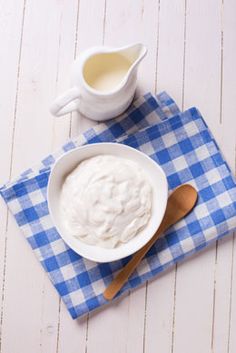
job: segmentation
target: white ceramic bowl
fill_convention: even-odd
[[[49,211],[55,226],[64,241],[76,252],[82,256],[93,261],[100,262],[111,262],[123,258],[136,252],[148,242],[158,228],[163,218],[166,207],[168,195],[168,187],[166,177],[161,167],[145,154],[133,148],[117,143],[96,143],[79,147],[66,153],[60,158],[56,162],[50,174],[47,194]],[[151,217],[147,226],[133,238],[126,243],[112,249],[107,249],[92,245],[89,245],[70,235],[65,231],[59,210],[60,198],[61,189],[66,176],[83,160],[101,154],[108,154],[123,157],[135,161],[145,170],[151,184],[153,192],[152,194],[153,200]]]

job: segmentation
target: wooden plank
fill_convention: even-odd
[[[220,134],[221,138],[220,143],[223,152],[232,170],[236,173],[236,128],[235,113],[236,89],[236,71],[232,70],[232,66],[236,59],[236,37],[235,35],[236,21],[234,14],[236,10],[236,1],[228,0],[223,2],[221,15],[222,19],[222,89],[221,112],[220,120],[221,124],[220,129]],[[235,312],[236,302],[235,298],[236,288],[236,276],[235,271],[236,267],[235,246],[235,237],[219,245],[218,258],[216,270],[215,320],[213,342],[213,347],[215,352],[223,352],[232,353],[236,351],[236,339],[234,333],[236,329],[236,317]]]
[[[71,353],[75,353],[80,352],[78,353],[86,352],[87,336],[87,318],[80,320],[72,320],[64,304],[61,304],[60,310],[60,314],[59,331],[57,349],[54,353],[63,353],[67,351]]]
[[[13,159],[12,172],[14,176],[41,158],[51,151],[53,124],[53,120],[48,110],[49,100],[55,87],[57,73],[56,66],[60,42],[60,32],[64,12],[70,11],[71,16],[74,9],[54,1],[50,2],[44,1],[39,2],[31,0],[26,3],[25,23],[23,39],[21,63],[19,71],[19,90],[16,108],[17,117],[13,150]],[[45,349],[49,352],[55,352],[57,348],[57,338],[59,298],[38,262],[34,260],[32,252],[21,235],[12,218],[10,218],[8,227],[9,243],[7,257],[6,283],[5,292],[2,345],[2,352],[18,352],[20,347],[28,352],[40,352]],[[69,28],[65,35],[70,35]],[[11,338],[14,331],[14,340]],[[16,263],[16,258],[21,259]]]
[[[215,269],[215,273],[214,304],[214,313],[212,327],[212,345],[214,353],[228,353],[229,341],[230,320],[231,302],[232,299],[231,294],[232,268],[233,264],[232,263],[234,247],[233,246],[233,238],[232,238],[219,241],[217,249],[217,255]]]
[[[53,87],[51,101],[55,98],[56,95],[60,94],[69,88],[71,79],[70,75],[71,65],[75,57],[78,39],[79,2],[78,0],[72,0],[68,7],[68,2],[64,1],[59,3],[61,15],[60,18],[60,26],[58,34],[59,38],[58,45],[58,52],[55,63],[56,65],[56,75]],[[57,327],[52,327],[52,325],[43,325],[46,329],[42,346],[46,352],[47,350],[47,338],[52,335],[56,335],[56,345],[55,352],[65,352],[70,346],[70,352],[77,352],[79,346],[81,351],[85,351],[86,333],[86,323],[79,325],[77,321],[72,320],[63,302],[60,300],[57,316],[58,318]],[[71,130],[71,123],[70,114],[61,118],[50,117],[53,119],[52,150],[53,152],[68,140]],[[51,305],[52,298],[47,294],[47,305]],[[55,289],[49,284],[53,291]]]
[[[58,53],[54,64],[56,67],[56,75],[54,85],[50,93],[50,98],[48,102],[48,107],[57,96],[63,93],[70,88],[71,80],[71,67],[75,56],[78,38],[78,32],[79,2],[78,0],[74,0],[69,3],[65,1],[59,2],[58,1],[56,6],[60,6],[61,10],[60,27],[58,35]],[[62,146],[67,140],[69,138],[71,126],[70,116],[69,114],[58,118],[51,116],[53,122],[52,151],[54,151]]]
[[[173,97],[181,109],[182,105],[183,87],[183,77],[184,73],[183,69],[184,63],[185,37],[185,0],[178,1],[180,0],[174,1],[168,0],[160,2],[160,19],[157,62],[157,72],[156,76],[157,86],[157,92],[165,90]]]
[[[0,1],[0,40],[1,44],[0,49],[0,72],[1,82],[5,82],[0,87],[0,97],[1,95],[0,112],[1,125],[0,134],[0,150],[3,152],[0,154],[1,174],[1,184],[9,179],[11,166],[11,154],[12,142],[15,120],[14,111],[15,99],[16,101],[18,67],[20,60],[21,34],[22,36],[24,0],[16,2],[14,1]],[[1,338],[3,319],[3,305],[5,297],[4,293],[6,277],[5,278],[6,264],[6,256],[7,242],[6,231],[8,214],[6,206],[1,199],[0,206],[1,221],[0,224],[0,275],[1,279],[0,284],[0,299],[1,303],[0,330],[0,352],[2,352]]]
[[[227,345],[229,353],[234,353],[236,349],[236,340],[234,332],[235,332],[236,326],[236,301],[235,297],[236,289],[236,255],[235,257],[236,249],[236,235],[234,234],[232,250],[232,259],[231,276],[231,280],[229,309],[229,322],[228,341],[228,345]]]
[[[78,57],[80,53],[90,47],[99,45],[103,45],[104,35],[105,16],[106,8],[106,0],[80,0],[79,19],[79,27],[78,31],[76,51],[75,56]],[[81,114],[75,113],[72,114],[71,136],[77,136],[80,132],[84,131],[93,126],[96,122],[86,118]]]
[[[80,52],[91,46],[102,44],[103,36],[103,28],[105,4],[104,0],[80,0],[77,16],[76,34],[74,37],[74,41],[70,40],[74,47],[73,57],[78,57]],[[62,304],[60,312],[60,322],[58,346],[58,352],[64,353],[70,346],[70,353],[73,353],[87,351],[88,330],[88,318],[72,321],[64,307]],[[91,126],[95,124],[76,112],[71,115],[73,116],[71,126],[62,124],[68,124],[70,121],[68,116],[63,118],[65,122],[57,122],[57,126],[61,123],[61,131],[65,131],[61,135],[61,143],[65,137],[70,135],[74,136]],[[65,69],[63,65],[60,65],[58,73],[67,79],[61,80],[60,89],[57,90],[62,92],[69,87],[69,83],[68,79],[71,65],[74,58],[70,57],[69,59],[67,56],[68,64]],[[68,18],[65,26],[68,24],[69,18]],[[82,342],[82,336],[84,340]]]
[[[40,345],[40,335],[42,300],[42,294],[44,278],[44,274],[37,263],[32,261],[32,254],[24,239],[19,235],[19,231],[14,222],[10,217],[8,228],[9,240],[9,244],[7,256],[7,265],[6,278],[11,278],[7,283],[5,292],[6,298],[4,305],[3,338],[2,345],[3,351],[16,352],[22,344],[23,337],[29,336],[26,345],[26,349],[30,348],[35,351],[39,351]],[[37,80],[30,76],[32,68],[37,69],[36,63],[40,62],[39,55],[41,54],[34,48],[35,39],[38,39],[35,33],[35,26],[32,31],[32,20],[37,22],[36,18],[38,13],[34,13],[34,10],[38,10],[32,3],[28,3],[26,8],[25,23],[22,50],[21,65],[19,69],[19,92],[16,107],[16,115],[19,120],[16,124],[13,151],[13,163],[12,167],[13,175],[17,174],[28,165],[23,163],[31,163],[30,154],[33,162],[34,154],[37,156],[37,148],[30,148],[27,146],[35,147],[33,142],[38,142],[36,129],[34,135],[34,126],[40,125],[40,117],[35,110],[37,105],[30,104],[28,99],[33,97],[29,94],[31,89],[35,96],[35,91],[38,91],[36,85]],[[26,98],[27,93],[27,99],[24,103],[25,107],[31,109],[31,115],[26,111],[21,114],[19,112],[22,100],[22,96]],[[22,67],[24,71],[25,86],[22,88]],[[15,259],[19,258],[19,254],[24,254],[18,264],[15,263]],[[12,330],[16,331],[15,339],[12,341]],[[43,36],[41,42],[37,48],[41,48],[40,44],[45,41]],[[46,28],[40,26],[46,23],[40,23],[39,28]],[[28,117],[28,121],[24,122],[26,117]],[[26,318],[22,323],[22,317]],[[20,131],[19,128],[26,129]],[[32,130],[32,134],[27,133]],[[37,277],[37,281],[32,280]],[[32,263],[31,267],[28,263]],[[24,143],[26,141],[30,144]]]
[[[231,167],[234,165],[235,157],[235,129],[231,129],[234,124],[232,110],[233,109],[232,102],[234,101],[229,99],[229,91],[234,93],[231,82],[232,76],[228,72],[228,77],[225,77],[225,71],[230,67],[229,63],[225,64],[227,58],[224,54],[225,46],[224,27],[228,25],[228,21],[223,17],[224,13],[224,8],[219,3],[217,16],[218,26],[218,30],[215,29],[215,38],[217,32],[217,41],[218,49],[217,62],[214,66],[218,72],[218,82],[216,91],[214,101],[217,102],[215,114],[208,112],[204,114],[217,140]],[[233,239],[228,239],[219,242],[216,253],[214,275],[213,302],[213,311],[212,326],[211,345],[214,352],[228,352],[229,319],[230,315],[230,295],[231,275],[233,247]],[[214,75],[213,70],[208,81],[214,86],[214,82],[212,82]],[[198,102],[205,107],[200,109],[209,109],[210,103],[206,108],[204,102]],[[232,43],[229,44],[230,50],[230,58],[232,55]],[[204,100],[203,95],[200,99]]]
[[[221,52],[220,48],[221,38],[221,1],[197,1],[187,1],[186,24],[186,47],[184,93],[184,108],[195,105],[199,108],[216,137],[218,138],[220,133],[219,121],[220,115],[221,73]],[[216,248],[212,247],[201,254],[180,265],[177,274],[175,319],[174,332],[173,351],[186,351],[190,345],[192,353],[202,351],[207,352],[213,349],[212,331],[214,326],[214,319],[215,301],[214,297],[215,289],[214,283],[215,279]]]
[[[148,54],[144,60],[140,67],[138,85],[139,83],[138,95],[149,90],[154,90],[155,85],[156,58],[158,6],[156,1],[107,1],[104,35],[104,41],[105,45],[115,46],[120,46],[134,42],[143,42],[148,48]],[[145,305],[146,291],[145,286],[130,294],[120,302],[109,307],[102,312],[90,317],[88,333],[88,353],[92,353],[102,350],[105,352],[143,352],[143,338],[145,315]],[[102,319],[102,326],[100,323]]]
[[[165,90],[174,98],[179,106],[182,107],[182,95],[184,52],[184,31],[185,1],[178,1],[166,0],[160,2],[159,25],[159,34],[157,54],[157,72],[156,76],[157,88],[157,92]],[[171,352],[172,347],[173,325],[175,298],[175,281],[176,275],[175,268],[173,268],[157,278],[157,279],[149,283],[147,295],[146,329],[145,340],[145,352],[155,353],[157,348],[163,352]]]

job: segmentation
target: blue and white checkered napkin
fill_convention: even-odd
[[[138,100],[119,118],[96,126],[68,143],[59,151],[43,160],[40,165],[23,173],[18,180],[9,183],[1,188],[1,194],[14,216],[18,224],[67,307],[72,317],[76,318],[107,303],[101,294],[117,272],[126,263],[127,259],[105,264],[98,264],[82,258],[68,247],[61,238],[54,227],[47,208],[46,191],[50,169],[56,158],[66,151],[86,143],[110,141],[117,141],[131,146],[144,152],[162,166],[167,176],[170,190],[183,183],[190,183],[196,187],[199,193],[198,203],[194,211],[167,232],[152,248],[132,276],[119,295],[130,289],[135,288],[177,262],[205,247],[212,242],[233,231],[236,227],[236,185],[231,173],[203,119],[197,109],[193,107],[181,114],[175,103],[165,92],[156,97],[148,94]]]

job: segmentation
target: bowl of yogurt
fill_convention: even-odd
[[[68,152],[57,160],[50,174],[47,193],[49,211],[55,226],[64,241],[76,252],[87,259],[98,262],[111,262],[128,256],[137,251],[148,242],[160,225],[165,212],[168,195],[168,186],[165,174],[160,166],[145,154],[135,149],[125,145],[116,143],[96,143],[76,148]]]

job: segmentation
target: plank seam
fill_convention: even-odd
[[[60,330],[61,318],[60,314],[61,316],[61,297],[59,300],[58,320],[57,329],[56,345],[56,353],[60,352],[59,351],[60,335]]]
[[[130,315],[130,306],[131,296],[131,292],[129,289],[128,293],[127,298],[128,296],[128,319]],[[128,348],[128,338],[127,340],[126,338],[125,347],[125,353],[129,353]],[[127,331],[127,335],[128,335],[128,329]],[[127,338],[127,336],[125,337]]]
[[[39,330],[40,339],[39,341],[40,351],[43,352],[42,350],[43,344],[43,323],[44,309],[43,311],[44,307],[43,305],[41,312],[40,319],[40,332]],[[43,285],[41,293],[42,297],[44,296],[45,288],[45,282],[44,280]]]
[[[231,334],[232,316],[232,309],[233,293],[233,289],[234,271],[234,262],[235,242],[236,233],[234,233],[233,236],[232,250],[231,261],[231,269],[230,286],[230,290],[229,309],[229,315],[228,332],[228,336],[227,349],[227,353],[230,353],[230,348]],[[233,174],[236,174],[236,144],[235,147],[235,173]]]
[[[77,56],[78,42],[78,32],[79,22],[80,4],[80,0],[78,0],[77,7],[76,23],[75,28],[75,38],[74,55],[74,60],[75,60]],[[74,113],[70,113],[70,117],[69,132],[69,138],[73,137],[72,136],[72,114]]]
[[[20,69],[22,52],[23,34],[24,30],[25,14],[26,4],[27,0],[24,0],[23,10],[22,19],[21,29],[20,42],[19,54],[17,68],[17,76],[16,93],[14,107],[14,111],[13,128],[11,145],[10,162],[10,179],[12,175],[13,162],[14,146],[14,142],[16,126],[17,109],[18,105],[19,84],[20,80]]]
[[[154,91],[156,94],[157,90],[157,81],[158,67],[159,49],[160,25],[160,18],[161,4],[161,0],[158,0],[157,15],[157,22],[158,20],[157,28],[157,32],[156,49],[156,57],[155,70],[155,74]]]
[[[146,351],[146,331],[147,315],[147,305],[148,289],[148,282],[146,282],[145,291],[145,299],[144,314],[143,331],[143,353],[147,352]]]
[[[214,345],[214,339],[215,321],[215,316],[216,298],[216,274],[217,270],[218,256],[218,246],[219,244],[217,240],[215,248],[215,256],[214,273],[214,280],[213,291],[212,308],[212,319],[211,336],[211,351],[213,351]]]
[[[231,332],[232,316],[232,307],[233,289],[234,269],[234,258],[235,242],[235,238],[236,234],[234,232],[233,236],[232,251],[231,260],[232,258],[231,267],[230,284],[230,290],[229,307],[229,314],[228,331],[227,349],[227,353],[231,352],[230,351]]]
[[[173,300],[173,307],[172,320],[172,324],[171,341],[171,353],[175,352],[174,351],[175,332],[175,328],[176,314],[176,306],[177,288],[177,277],[178,267],[176,263],[175,267],[174,278],[174,283]]]
[[[85,353],[89,352],[88,351],[88,341],[89,335],[88,336],[89,329],[88,331],[89,323],[89,314],[88,312],[86,319],[86,328],[85,343]]]
[[[58,47],[57,56],[56,69],[55,86],[55,97],[57,94],[57,89],[59,78],[59,61],[61,45],[61,31],[60,31],[58,39]],[[55,126],[55,119],[53,119],[52,132],[51,149],[52,151],[54,146]],[[60,23],[59,28],[61,28],[62,16],[62,11],[61,13],[59,23]]]
[[[185,75],[186,57],[186,42],[187,24],[187,0],[185,0],[184,7],[184,39],[183,56],[183,70],[182,87],[182,111],[184,110],[185,100]]]
[[[102,41],[103,46],[105,41],[105,37],[106,21],[107,9],[107,5],[106,0],[104,2],[104,11],[103,24],[103,28]]]
[[[221,9],[221,31],[220,50],[220,124],[222,124],[223,120],[223,114],[222,116],[223,108],[223,97],[222,99],[223,93],[223,88],[224,70],[223,58],[224,52],[224,38],[223,23],[224,5],[224,0],[222,0]]]

